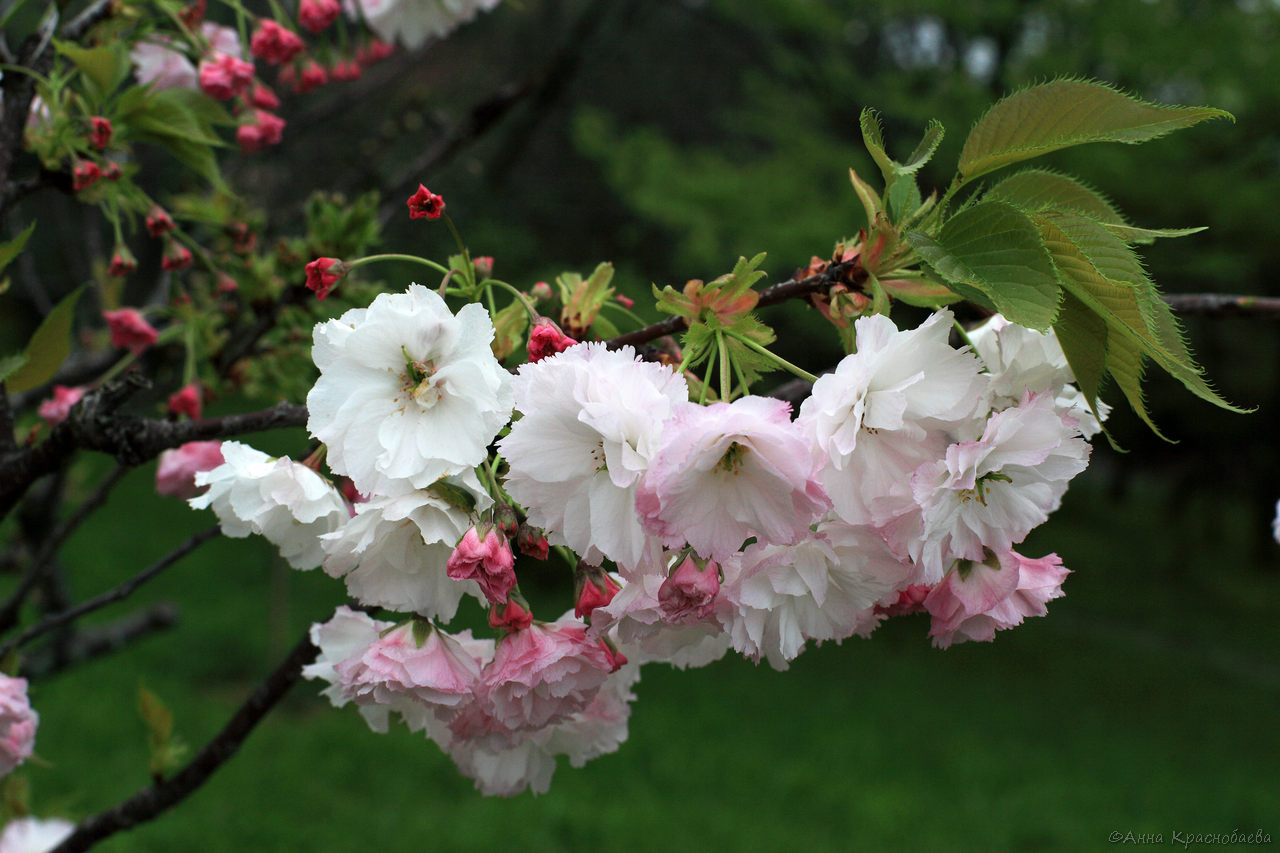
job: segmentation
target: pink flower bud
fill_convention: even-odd
[[[250,254],[256,245],[256,235],[247,223],[241,222],[234,222],[226,226],[226,231],[233,237],[233,249],[240,254]]]
[[[264,84],[259,83],[251,88],[248,98],[250,104],[256,108],[264,110],[271,111],[278,109],[281,103],[278,97],[269,87]]]
[[[352,59],[350,60],[340,60],[334,64],[330,72],[331,77],[335,80],[351,82],[360,78],[363,72],[362,67],[358,61]]]
[[[617,294],[615,297],[616,301],[626,308],[629,309],[634,306],[634,300],[622,294]]]
[[[261,150],[266,147],[277,144],[281,141],[284,128],[286,124],[285,120],[265,110],[257,109],[254,113],[254,123],[240,125],[237,129],[237,140],[241,147],[241,153],[247,155]]]
[[[328,74],[320,64],[311,59],[302,69],[294,86],[294,90],[299,93],[308,93],[328,83]]]
[[[312,290],[316,293],[318,300],[324,300],[337,281],[347,274],[347,265],[338,259],[325,257],[314,260],[306,265],[306,287]]]
[[[713,561],[708,561],[704,568],[700,568],[693,556],[689,556],[680,565],[662,584],[658,592],[659,605],[664,619],[669,625],[696,622],[705,619],[711,614],[720,586],[718,565]]]
[[[527,556],[540,560],[547,560],[549,552],[549,545],[543,532],[527,524],[521,524],[518,529],[516,539],[519,550]]]
[[[494,259],[490,256],[481,256],[473,259],[473,265],[478,275],[482,277],[488,277],[492,275],[494,264]]]
[[[74,165],[73,172],[73,190],[78,191],[86,189],[94,184],[101,178],[102,172],[98,164],[92,161],[81,160]]]
[[[185,246],[175,240],[169,239],[166,243],[161,262],[162,269],[169,271],[175,271],[183,269],[191,265],[193,258],[191,251]]]
[[[238,284],[235,279],[224,273],[220,273],[215,288],[216,292],[222,294],[232,293],[238,290]]]
[[[297,34],[270,19],[263,19],[250,40],[250,51],[253,56],[275,65],[279,65],[290,62],[305,49],[305,44]],[[266,109],[274,109],[274,107],[262,107]]]
[[[108,145],[112,136],[113,131],[111,123],[107,118],[99,116],[93,116],[90,120],[92,127],[90,138],[93,145],[99,150],[105,149]]]
[[[620,586],[602,570],[597,567],[588,567],[577,571],[578,590],[574,613],[579,619],[589,617],[594,609],[608,605],[620,590]]]
[[[933,586],[925,584],[913,584],[899,591],[895,601],[887,605],[876,605],[876,611],[890,617],[920,613],[924,608],[924,602],[932,590]]]
[[[211,470],[224,463],[220,441],[201,441],[187,443],[161,453],[156,471],[156,492],[161,495],[174,497],[186,500],[202,492],[205,488],[195,485],[195,474]]]
[[[578,342],[564,334],[557,325],[548,319],[542,318],[533,326],[528,345],[529,359],[530,363],[538,362],[544,358],[563,352]]]
[[[174,414],[185,414],[193,420],[200,419],[202,408],[202,398],[198,384],[192,383],[187,385],[169,397],[168,402],[168,410]]]
[[[107,161],[102,170],[102,179],[113,182],[118,181],[122,175],[122,171],[119,165],[113,161]]]
[[[31,708],[27,693],[27,680],[0,674],[0,776],[5,775],[24,762],[33,752],[38,719],[36,712]]]
[[[530,289],[529,294],[532,299],[536,302],[548,300],[552,297],[552,291],[550,285],[545,281],[539,281]]]
[[[508,538],[514,538],[517,534],[519,527],[518,517],[514,508],[506,503],[499,503],[494,510],[494,525]]]
[[[440,218],[444,211],[446,206],[442,196],[433,193],[424,186],[420,184],[418,189],[407,201],[411,219],[427,218],[432,220]]]
[[[456,580],[476,580],[490,603],[499,604],[507,600],[516,583],[513,554],[505,538],[494,527],[484,531],[483,538],[474,526],[463,537],[446,563],[447,576]]]
[[[103,316],[108,325],[112,346],[129,349],[136,355],[155,344],[158,338],[158,333],[142,316],[136,309],[124,308],[119,310],[103,312]]]
[[[225,53],[215,52],[199,64],[198,77],[200,87],[203,92],[216,100],[224,101],[243,93],[252,82],[254,71],[252,64]]]
[[[494,605],[489,611],[488,624],[493,628],[500,628],[510,631],[519,631],[528,628],[532,623],[532,616],[528,609],[514,598],[509,598],[505,604],[500,606]]]
[[[337,0],[301,0],[298,11],[299,21],[302,27],[314,34],[318,34],[330,26],[340,13],[341,8]]]
[[[153,207],[146,217],[146,226],[151,237],[159,237],[175,229],[176,225],[168,213],[160,207]]]
[[[394,45],[375,38],[366,45],[361,46],[357,49],[355,58],[357,62],[364,66],[368,66],[386,59],[396,51]]]
[[[127,247],[122,244],[117,246],[113,254],[108,270],[109,275],[119,277],[124,276],[136,270],[138,262]]]
[[[38,409],[38,414],[51,429],[67,417],[72,407],[84,396],[89,388],[83,386],[71,387],[58,385],[53,388],[53,397],[42,402]]]

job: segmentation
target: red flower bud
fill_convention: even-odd
[[[171,239],[167,240],[161,263],[163,269],[167,271],[175,271],[183,269],[191,265],[193,258],[191,251],[185,246]]]
[[[103,173],[97,163],[91,161],[81,160],[73,168],[73,190],[78,191],[86,189],[98,181]]]
[[[160,207],[154,207],[148,214],[146,218],[146,226],[151,237],[159,237],[175,229],[176,225],[168,213]]]
[[[297,34],[271,19],[263,19],[250,40],[250,51],[253,56],[275,65],[285,64],[291,61],[305,49],[305,44]],[[275,109],[264,105],[263,109]]]
[[[306,265],[306,287],[314,291],[319,300],[324,300],[338,280],[347,274],[348,268],[346,264],[339,259],[325,257],[314,260]]]
[[[495,605],[491,607],[488,619],[489,625],[494,628],[501,628],[511,631],[524,630],[532,624],[532,616],[528,609],[514,598],[510,598],[503,606]]]
[[[197,383],[192,383],[184,387],[170,396],[168,400],[168,410],[175,415],[185,414],[193,420],[200,419],[202,408],[201,394]]]
[[[317,34],[329,27],[341,12],[341,8],[337,0],[301,0],[298,12],[299,22],[302,26],[313,34]]]
[[[442,215],[445,209],[445,203],[443,197],[429,191],[425,186],[420,184],[418,189],[407,201],[411,219],[427,218],[432,220],[437,219]]]
[[[92,143],[97,149],[102,150],[106,148],[110,141],[113,131],[111,123],[107,118],[99,116],[94,116],[90,119],[92,126],[92,130],[90,135],[90,139]]]
[[[135,258],[126,246],[122,244],[117,246],[113,254],[108,271],[111,276],[121,277],[133,272],[138,266]]]

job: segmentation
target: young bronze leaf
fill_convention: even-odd
[[[1141,143],[1209,119],[1226,118],[1234,120],[1230,113],[1216,108],[1168,106],[1146,102],[1094,81],[1060,79],[1018,91],[996,103],[975,125],[965,143],[959,161],[959,174],[966,181],[1008,165],[1071,146],[1093,142]]]

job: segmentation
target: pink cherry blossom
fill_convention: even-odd
[[[200,472],[209,471],[224,463],[220,441],[187,442],[160,454],[156,471],[156,492],[161,495],[175,497],[186,500],[198,495],[204,488],[195,484],[195,475]]]
[[[244,93],[253,81],[254,69],[252,64],[229,54],[214,52],[200,63],[198,71],[198,79],[200,87],[203,92],[216,100],[223,101]]]
[[[193,420],[200,418],[202,410],[202,398],[199,383],[190,383],[171,395],[168,400],[169,411],[174,414],[185,414]]]
[[[815,477],[813,456],[802,431],[791,421],[789,404],[779,400],[748,395],[730,403],[701,406],[691,403],[678,404],[636,493],[636,508],[646,529],[674,548],[687,542],[700,556],[723,560],[738,551],[750,536],[764,543],[792,544],[807,534],[811,525],[831,505]]]
[[[126,348],[137,355],[156,343],[158,339],[158,333],[142,316],[136,309],[124,308],[118,310],[104,311],[103,316],[108,325],[112,346]]]
[[[720,589],[719,566],[713,561],[708,561],[701,567],[692,555],[684,560],[659,587],[658,599],[664,620],[669,624],[678,624],[705,620],[712,613],[717,595]]]
[[[33,752],[38,719],[28,700],[26,679],[11,677],[0,672],[0,776],[7,774],[25,761]]]
[[[991,641],[996,631],[1015,627],[1028,617],[1042,616],[1047,613],[1046,602],[1064,595],[1060,586],[1069,572],[1055,553],[1039,559],[1029,559],[1011,551],[988,557],[984,562],[961,561],[930,593],[923,603],[933,618],[930,633],[934,645],[940,648],[968,640]]]
[[[507,634],[499,643],[493,660],[483,672],[483,694],[493,718],[508,730],[537,729],[563,720],[587,707],[613,669],[609,656],[601,644],[586,638],[586,627],[569,612],[553,623],[534,623],[528,628]]]
[[[472,527],[464,534],[447,561],[447,575],[456,580],[475,580],[490,603],[499,604],[505,602],[516,583],[514,560],[510,547],[505,538],[492,526],[481,536],[477,528]]]
[[[493,641],[476,641],[468,630],[454,637],[424,622],[410,622],[381,634],[360,653],[335,664],[340,690],[359,705],[384,705],[398,710],[410,702],[425,705],[439,720],[451,719],[465,702],[470,701],[478,684],[482,666],[493,653]]]
[[[70,387],[58,385],[53,388],[53,396],[41,403],[38,409],[38,414],[50,428],[54,427],[68,416],[71,408],[80,400],[89,389],[87,386]]]

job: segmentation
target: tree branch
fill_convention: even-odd
[[[160,602],[132,612],[109,624],[92,626],[70,631],[64,644],[46,644],[25,658],[20,667],[19,674],[30,679],[43,678],[72,666],[123,648],[138,638],[171,627],[177,623],[179,616],[178,608],[170,602]]]
[[[4,658],[8,653],[45,634],[109,604],[125,599],[145,583],[164,571],[202,544],[220,533],[220,528],[215,526],[194,535],[160,559],[120,585],[78,605],[46,617],[0,647],[0,659]]]
[[[302,666],[314,659],[318,650],[311,642],[308,631],[287,656],[252,693],[217,736],[207,743],[187,766],[170,778],[142,790],[124,802],[106,811],[82,821],[71,835],[50,853],[80,853],[105,838],[154,818],[183,800],[197,789],[227,760],[236,753],[250,733],[300,677]]]
[[[1276,320],[1280,318],[1280,298],[1242,295],[1203,293],[1205,294],[1171,294],[1165,296],[1165,301],[1179,314],[1215,317],[1230,316],[1242,316]]]

